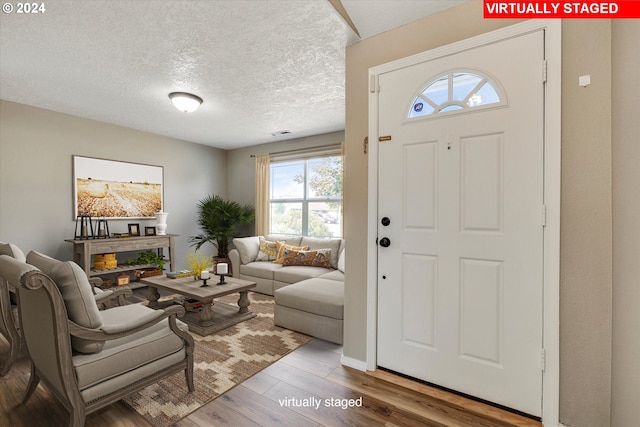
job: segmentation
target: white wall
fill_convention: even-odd
[[[167,233],[180,235],[176,243],[177,260],[179,264],[192,249],[187,242],[188,237],[198,233],[196,209],[197,201],[208,194],[226,195],[226,151],[86,119],[0,100],[0,241],[13,242],[25,251],[36,250],[61,259],[72,259],[72,245],[63,240],[73,238],[74,232],[72,180],[72,155],[77,155],[158,165],[164,167],[164,211],[169,212]],[[127,232],[127,222],[138,222],[142,226],[155,224],[155,220],[110,220],[109,227],[111,232]],[[202,247],[202,253],[211,253],[213,248]]]

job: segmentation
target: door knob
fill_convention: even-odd
[[[390,239],[386,237],[380,239],[379,244],[383,247],[389,247],[390,245]]]
[[[387,226],[390,225],[390,219],[387,217],[383,217],[381,220],[381,222],[383,226]]]

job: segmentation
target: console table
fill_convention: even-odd
[[[169,263],[170,267],[168,271],[176,268],[174,244],[176,235],[172,234],[167,235],[147,236],[141,236],[121,238],[91,239],[67,239],[65,241],[73,244],[74,261],[83,266],[84,270],[88,277],[96,276],[134,270],[152,266],[148,266],[119,264],[117,268],[105,270],[96,270],[92,269],[92,255],[98,254],[111,253],[157,249],[158,255],[163,256],[163,249],[168,248]]]

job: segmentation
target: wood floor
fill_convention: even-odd
[[[177,427],[226,426],[452,426],[460,427],[483,426],[505,426],[540,427],[541,423],[380,371],[368,374],[340,365],[342,346],[315,339],[176,423]],[[0,426],[67,426],[69,421],[69,415],[62,405],[40,385],[27,405],[18,406],[28,381],[29,371],[27,359],[20,359],[7,375],[0,379]],[[151,425],[125,404],[118,402],[87,417],[86,427],[116,426],[121,427],[141,427]],[[8,344],[0,338],[0,358],[8,351]]]

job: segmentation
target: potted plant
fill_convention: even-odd
[[[196,247],[196,251],[204,244],[209,242],[216,248],[218,253],[217,258],[228,260],[229,245],[234,237],[238,236],[237,227],[242,224],[247,224],[253,222],[255,217],[255,211],[252,205],[241,205],[237,202],[224,200],[223,198],[217,195],[210,195],[200,201],[197,206],[198,210],[198,224],[203,232],[199,235],[190,237],[191,244]]]

